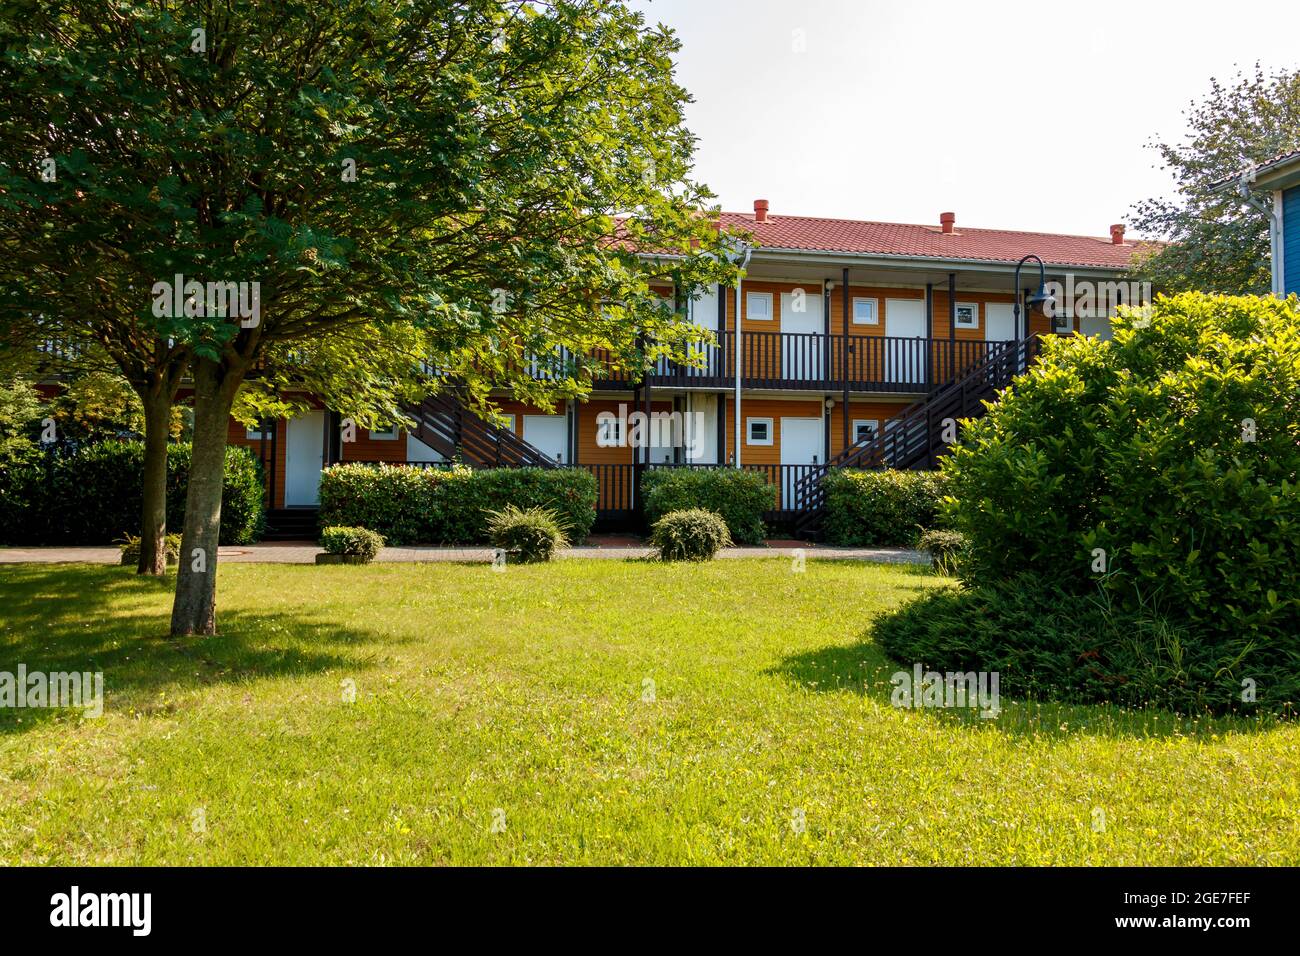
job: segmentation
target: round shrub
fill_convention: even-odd
[[[653,524],[650,539],[661,560],[679,560],[702,561],[714,559],[719,550],[733,543],[726,524],[718,514],[702,509],[685,509],[668,513]]]
[[[324,551],[330,554],[360,557],[367,563],[376,558],[385,545],[384,537],[366,528],[339,526],[331,526],[323,529],[320,536],[320,545]]]
[[[922,534],[918,541],[917,548],[930,554],[932,566],[938,573],[946,575],[955,574],[968,547],[967,538],[959,532],[944,530],[930,530]]]
[[[133,535],[127,535],[119,545],[121,553],[121,565],[137,565],[139,560],[141,544],[141,536]],[[180,534],[165,534],[164,545],[166,564],[171,565],[176,564],[179,559],[182,538]]]
[[[554,512],[540,508],[521,509],[513,505],[507,505],[503,510],[488,512],[488,532],[490,543],[505,552],[509,563],[540,563],[549,561],[558,549],[568,546],[568,539],[561,521]]]

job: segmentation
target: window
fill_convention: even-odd
[[[977,303],[960,303],[956,304],[956,319],[955,324],[956,328],[979,329],[979,307]]]
[[[771,321],[773,317],[773,299],[771,293],[750,292],[746,293],[746,316],[747,320],[764,321]]]
[[[754,445],[773,445],[773,418],[747,418],[747,444]]]
[[[879,429],[879,425],[878,420],[853,420],[852,424],[853,428],[853,438],[855,443],[862,442],[874,437]]]
[[[852,322],[856,325],[878,325],[878,301],[874,298],[861,298],[855,297],[852,301]]]
[[[396,440],[398,437],[397,427],[394,423],[379,429],[371,429],[368,434],[372,440]]]
[[[1073,330],[1073,320],[1071,316],[1067,315],[1060,311],[1055,311],[1052,317],[1052,331],[1058,334],[1070,334]]]
[[[264,436],[261,428],[246,429],[245,438],[250,441],[258,441],[262,440]],[[273,422],[265,422],[265,438],[269,441],[274,434],[275,427]]]

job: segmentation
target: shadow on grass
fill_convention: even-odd
[[[319,620],[307,608],[284,612],[219,611],[219,636],[172,639],[166,633],[174,578],[140,577],[121,567],[76,565],[11,565],[0,568],[0,671],[16,673],[19,663],[29,672],[103,672],[106,708],[133,707],[148,714],[162,691],[317,673],[344,668],[351,672],[374,666],[376,656],[358,648],[377,639],[370,632]],[[0,707],[0,734],[23,732],[78,712],[65,709]]]
[[[917,708],[926,718],[976,729],[992,729],[1018,736],[1043,739],[1064,739],[1079,736],[1099,736],[1113,738],[1161,738],[1188,737],[1265,732],[1291,723],[1265,714],[1257,718],[1231,717],[1185,716],[1154,708],[1135,710],[1109,704],[1083,704],[1034,699],[1011,699],[1002,693],[997,718],[982,718],[977,707]],[[890,708],[895,687],[890,678],[898,671],[911,672],[912,664],[895,664],[864,634],[856,645],[836,645],[788,656],[766,672],[812,691],[824,693],[853,693]]]

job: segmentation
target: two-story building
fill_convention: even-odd
[[[1026,339],[1048,334],[1110,335],[1106,312],[1076,316],[1065,302],[1052,319],[1028,306],[1040,283],[1037,262],[1026,264],[1015,287],[1017,266],[1026,255],[1042,259],[1049,283],[1116,286],[1136,249],[1117,224],[1101,237],[965,228],[948,212],[932,224],[903,224],[783,215],[759,199],[750,213],[722,213],[720,226],[749,236],[752,244],[743,279],[735,287],[677,290],[691,320],[715,333],[690,366],[663,361],[639,382],[625,375],[597,382],[589,398],[540,409],[498,395],[509,427],[495,430],[445,397],[425,404],[417,429],[365,433],[346,443],[337,440],[337,423],[325,409],[253,433],[232,424],[231,441],[258,447],[268,468],[271,501],[276,509],[308,508],[315,503],[320,467],[332,461],[437,461],[454,452],[473,465],[552,463],[589,469],[599,478],[601,517],[613,524],[633,513],[639,472],[648,467],[737,467],[763,472],[778,491],[777,517],[791,517],[807,506],[800,484],[830,464],[924,467],[936,457],[926,436],[937,426],[937,413],[978,414],[978,401],[1028,361]],[[628,415],[633,412],[672,413],[690,424],[685,433],[642,448],[629,441]],[[896,425],[924,421],[925,434],[896,447],[884,448]],[[859,453],[874,441],[875,455]]]

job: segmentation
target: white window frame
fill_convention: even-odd
[[[1051,329],[1053,333],[1065,335],[1071,334],[1074,330],[1074,319],[1072,315],[1067,315],[1059,310],[1055,310],[1051,320]],[[1062,324],[1058,328],[1058,323]]]
[[[879,325],[879,299],[875,297],[853,297],[851,302],[852,320],[852,325]],[[858,305],[867,303],[871,305],[870,316],[860,319],[858,312]]]
[[[387,429],[370,429],[368,433],[371,440],[382,441],[395,441],[399,439],[399,429],[395,423],[389,425]]]
[[[861,440],[859,433],[859,426],[864,425],[870,425],[873,430],[873,437],[879,436],[880,432],[880,425],[878,419],[853,419],[851,436],[855,444]]]
[[[956,303],[954,324],[956,328],[977,330],[981,327],[980,320],[980,308],[979,303],[971,302],[959,302]],[[961,321],[960,315],[962,308],[970,308],[973,318],[973,322],[969,323]]]
[[[245,440],[252,441],[261,441],[263,438],[263,433],[256,429],[248,428],[245,433]],[[269,438],[273,435],[274,427],[272,429],[267,431],[265,437]]]
[[[774,314],[773,295],[769,292],[763,292],[747,291],[745,301],[745,317],[747,321],[774,321]],[[754,315],[753,304],[757,301],[765,302],[766,315]]]
[[[774,417],[746,417],[746,445],[769,446],[774,445]],[[760,423],[765,424],[767,429],[767,440],[754,440],[753,435],[753,426]]]

